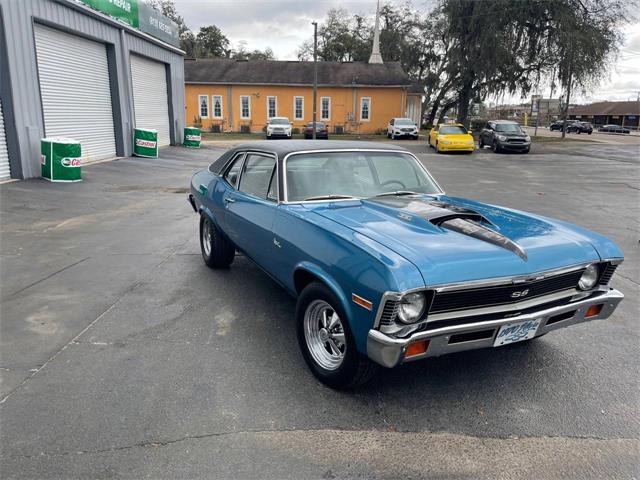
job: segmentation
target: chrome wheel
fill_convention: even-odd
[[[205,255],[208,257],[211,256],[212,249],[213,243],[213,236],[211,223],[208,219],[203,222],[202,235],[202,243]]]
[[[323,300],[315,300],[308,305],[304,315],[304,336],[309,352],[316,363],[325,370],[335,370],[339,368],[343,362],[346,351],[346,344],[344,328],[337,313],[328,303]]]

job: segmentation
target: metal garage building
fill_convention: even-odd
[[[83,162],[90,162],[132,154],[133,128],[157,129],[159,146],[181,143],[184,125],[184,70],[183,53],[178,47],[177,28],[173,23],[138,0],[0,0],[0,180],[8,178],[26,178],[40,176],[40,139],[46,137],[70,137],[82,143]]]

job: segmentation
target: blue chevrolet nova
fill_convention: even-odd
[[[392,367],[405,362],[476,348],[495,347],[536,338],[554,330],[588,321],[608,318],[624,296],[607,285],[624,255],[613,242],[600,235],[562,221],[447,195],[413,154],[397,146],[365,142],[289,141],[285,142],[257,142],[232,148],[192,179],[189,201],[200,218],[200,243],[204,262],[211,268],[228,268],[240,250],[297,299],[296,316],[298,342],[308,366],[321,381],[335,388],[352,388],[369,380],[380,366]]]

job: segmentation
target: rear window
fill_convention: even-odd
[[[238,150],[233,149],[228,151],[223,154],[209,166],[209,171],[217,175],[220,175],[222,170],[224,166],[228,163],[229,159],[233,157]]]

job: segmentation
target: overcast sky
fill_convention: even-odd
[[[264,49],[270,46],[279,60],[295,60],[297,47],[305,40],[311,37],[313,32],[311,22],[315,20],[321,22],[330,8],[341,7],[355,13],[374,15],[376,0],[175,0],[178,11],[185,19],[188,26],[195,32],[202,26],[214,24],[219,27],[229,39],[234,47],[241,41],[246,41],[248,49]],[[580,95],[576,100],[583,101],[636,99],[640,91],[640,22],[625,28],[625,43],[618,61],[598,88],[584,96]],[[434,0],[416,0],[412,3],[418,7],[430,8]]]

